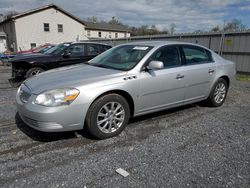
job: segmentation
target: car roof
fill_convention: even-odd
[[[86,41],[87,42],[83,41],[79,41],[81,42],[71,42],[71,44],[98,44],[102,45],[111,46],[111,45],[103,43],[96,42],[92,42]]]
[[[175,41],[141,41],[139,42],[132,42],[124,44],[125,45],[131,44],[134,45],[143,45],[156,47],[160,47],[166,45],[191,45],[201,47],[207,49],[209,49],[201,45],[192,43],[185,42]]]

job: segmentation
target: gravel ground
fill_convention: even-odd
[[[226,101],[222,107],[216,108],[204,107],[196,104],[132,119],[127,128],[118,137],[100,141],[92,138],[83,131],[78,134],[71,132],[56,134],[49,134],[41,133],[31,129],[24,124],[16,113],[14,98],[16,90],[8,85],[7,80],[10,76],[10,67],[5,68],[0,66],[0,186],[5,188],[10,187],[95,187],[250,187],[250,82],[233,82]],[[115,172],[117,168],[122,168],[129,172],[129,176],[125,178]]]

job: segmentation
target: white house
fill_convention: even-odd
[[[66,11],[55,5],[51,4],[46,6],[31,10],[11,17],[4,21],[0,23],[0,30],[3,30],[7,35],[7,39],[8,47],[14,51],[22,50],[26,50],[36,46],[41,45],[47,43],[56,44],[64,42],[83,40],[87,40],[88,39],[86,35],[85,26],[84,22]]]
[[[130,29],[125,26],[122,25],[110,24],[104,22],[96,23],[92,22],[88,22],[84,21],[85,25],[86,25],[85,29],[87,33],[87,37],[90,39],[109,39],[122,38],[126,38],[130,37],[130,33],[131,33]]]
[[[6,35],[4,32],[0,31],[0,53],[5,52],[7,50]]]

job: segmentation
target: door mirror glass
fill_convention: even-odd
[[[150,70],[154,70],[163,69],[164,67],[164,65],[162,61],[151,61],[148,65],[148,69]]]

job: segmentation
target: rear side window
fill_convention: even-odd
[[[101,52],[103,52],[113,47],[106,45],[101,45]]]
[[[87,44],[87,55],[91,55],[90,56],[94,55],[98,55],[99,53],[99,45],[97,44]]]
[[[183,46],[182,48],[183,50],[186,62],[187,65],[192,64],[198,64],[212,62],[212,57],[210,52],[202,48],[194,46]]]

